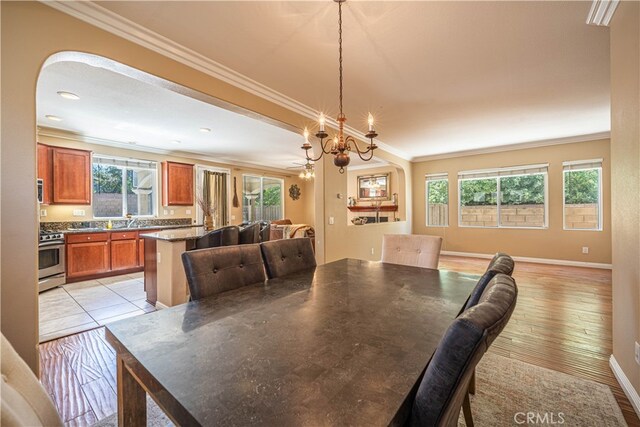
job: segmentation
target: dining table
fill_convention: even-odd
[[[354,259],[342,259],[289,275],[155,312],[111,323],[106,326],[106,337],[117,353],[118,425],[146,425],[147,393],[176,425],[202,426],[291,425],[400,425],[407,419],[421,377],[445,331],[461,310],[478,278],[470,274]]]

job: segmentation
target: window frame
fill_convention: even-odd
[[[603,177],[602,164],[604,159],[593,159],[595,160],[571,161],[563,162],[562,179],[562,207],[563,231],[599,232],[603,231],[603,184],[602,186]],[[567,228],[566,223],[566,213],[565,209],[566,203],[566,172],[584,171],[588,170],[598,170],[598,227],[596,228],[585,229],[573,228]],[[582,164],[586,164],[589,163],[600,163],[600,166],[571,169],[565,169],[565,166],[569,166]]]
[[[119,217],[113,217],[95,216],[94,200],[95,201],[93,186],[94,182],[93,166],[95,159],[105,159],[117,161],[132,162],[149,163],[155,166],[149,170],[153,169],[154,173],[153,186],[152,191],[153,199],[152,203],[153,211],[152,215],[132,215],[132,218],[139,218],[146,219],[158,217],[158,206],[160,194],[159,190],[160,186],[158,168],[158,161],[149,160],[125,158],[107,155],[93,155],[91,162],[91,188],[92,198],[91,202],[92,216],[93,220],[118,220],[127,219],[126,213],[124,211],[127,205],[126,200],[127,195],[126,190],[122,192],[123,210],[123,216]],[[126,187],[126,170],[129,169],[135,170],[136,169],[147,169],[145,168],[130,166],[122,166],[114,164],[112,165],[121,169],[123,182],[123,187]]]
[[[536,230],[543,230],[549,228],[549,220],[548,169],[542,172],[528,173],[520,173],[505,175],[500,175],[499,171],[507,171],[517,169],[526,169],[532,166],[524,166],[520,167],[511,167],[491,170],[496,173],[478,178],[462,178],[458,175],[458,227],[463,228],[498,229]],[[501,225],[501,178],[505,178],[523,176],[531,176],[534,175],[543,175],[544,181],[544,221],[543,225],[539,227],[527,226],[511,226]],[[496,179],[497,183],[496,190],[496,202],[497,214],[496,226],[462,225],[462,208],[461,201],[462,196],[461,185],[462,181],[467,181],[480,180],[482,179]],[[548,165],[543,166],[548,167]]]
[[[281,182],[281,193],[282,213],[282,217],[286,219],[286,215],[285,211],[286,209],[285,190],[285,179],[283,178],[271,176],[246,173],[248,174],[242,174],[242,196],[244,200],[245,191],[244,190],[245,177],[257,178],[260,179],[260,194],[262,194],[264,190],[264,179],[268,179],[277,180]],[[241,221],[245,223],[244,214],[244,209],[242,208],[243,204],[241,202]],[[261,221],[265,221],[262,217],[261,219],[252,219],[252,222]],[[263,214],[262,208],[265,206],[261,205],[261,214]]]
[[[430,227],[441,228],[450,226],[450,207],[451,205],[450,200],[451,198],[450,185],[448,173],[439,173],[437,174],[427,174],[425,177],[425,203],[426,213],[425,217],[426,221],[426,227]],[[447,181],[447,206],[446,225],[436,225],[430,224],[429,207],[429,182],[435,182],[438,181]]]

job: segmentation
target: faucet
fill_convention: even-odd
[[[138,218],[136,217],[132,217],[131,213],[126,215],[128,222],[127,220],[126,228],[131,228],[138,220]]]

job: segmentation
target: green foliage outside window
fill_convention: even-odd
[[[497,178],[490,178],[488,179],[461,180],[460,185],[461,205],[464,206],[497,205]]]
[[[589,170],[580,170],[568,171],[564,173],[565,184],[565,204],[587,204],[598,203],[599,199],[599,169],[591,169]]]
[[[501,204],[506,205],[540,204],[544,204],[545,189],[544,186],[544,176],[540,174],[536,175],[530,175],[507,177],[502,177],[500,181],[501,197]]]
[[[428,204],[448,204],[448,180],[445,179],[441,180],[433,180],[427,181]]]
[[[255,202],[258,203],[262,200],[263,202],[263,206],[281,206],[281,195],[282,191],[280,185],[276,186],[272,186],[263,190],[262,197],[258,197]]]

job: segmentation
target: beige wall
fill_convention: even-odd
[[[240,203],[242,196],[242,190],[243,174],[258,175],[284,179],[284,185],[285,215],[297,223],[309,223],[313,209],[313,193],[305,190],[306,183],[296,175],[283,171],[265,170],[257,168],[240,167],[232,164],[217,162],[213,159],[207,160],[184,156],[168,155],[94,144],[49,136],[40,135],[38,139],[41,143],[49,145],[90,150],[95,154],[100,154],[160,162],[167,160],[222,168],[231,170],[230,193],[230,201],[233,196],[233,177],[237,178],[237,190]],[[92,209],[91,205],[50,205],[41,207],[41,211],[46,209],[47,215],[39,217],[41,222],[69,221],[88,221],[93,219]],[[157,218],[187,218],[196,219],[196,211],[195,206],[179,206],[163,207],[159,196],[157,202]],[[231,224],[238,224],[242,222],[242,210],[241,205],[237,209],[231,206],[230,217]],[[300,199],[295,201],[290,198],[288,190],[292,184],[296,184],[302,189]],[[85,211],[85,216],[73,216],[73,209],[81,209]],[[174,215],[169,214],[173,209]],[[166,209],[168,214],[163,214]],[[158,195],[162,194],[158,190]]]
[[[419,234],[435,234],[443,237],[443,250],[459,252],[488,254],[503,251],[516,256],[589,262],[610,264],[611,260],[610,189],[610,166],[609,139],[579,143],[567,144],[437,160],[415,163],[413,171],[413,232]],[[457,176],[459,171],[533,164],[549,163],[548,192],[549,228],[536,230],[522,229],[468,228],[458,227],[458,199]],[[590,159],[603,158],[603,231],[563,231],[562,202],[562,161]],[[446,172],[449,176],[449,227],[426,227],[425,174]],[[589,254],[582,254],[582,246],[589,246]]]
[[[636,391],[640,393],[640,370],[634,359],[634,342],[640,340],[639,288],[640,282],[640,106],[640,6],[638,2],[624,1],[619,4],[610,26],[611,60],[611,95],[612,119],[611,139],[612,175],[612,210],[614,214],[612,224],[613,258],[613,354]]]

